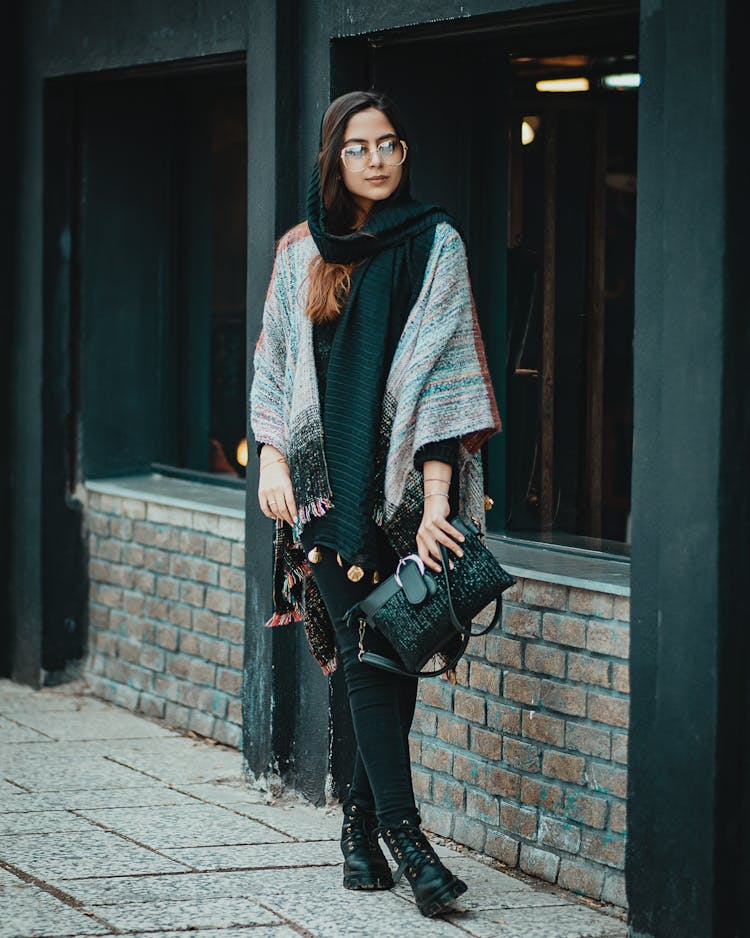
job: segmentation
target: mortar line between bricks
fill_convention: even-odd
[[[79,812],[86,810],[81,808],[77,809],[69,809],[71,813],[105,831],[156,854],[161,857],[184,866],[189,870],[198,870],[190,864],[176,859],[163,852],[157,848],[152,847],[129,836],[106,826],[106,825]]]
[[[627,910],[614,905],[571,890],[556,883],[550,883],[524,871],[519,867],[510,867],[502,862],[464,846],[459,855],[472,859],[528,887],[538,894],[543,892],[566,900],[569,904],[608,914],[614,920],[621,921]],[[455,845],[455,841],[448,837],[436,835],[437,842],[445,846]],[[597,936],[576,936],[576,938],[597,938]],[[577,855],[567,859],[580,859]],[[611,938],[628,938],[620,935]],[[614,908],[616,914],[611,913]],[[535,842],[528,845],[534,846]]]
[[[48,883],[36,876],[23,870],[10,862],[0,858],[0,866],[26,883],[36,886],[73,909],[89,917],[115,934],[120,934],[121,930],[112,925],[105,919],[86,909],[83,902],[61,889]]]
[[[626,691],[621,691],[606,685],[592,683],[576,679],[572,677],[560,675],[544,671],[534,671],[527,667],[519,667],[508,665],[502,666],[502,670],[515,675],[528,675],[543,680],[591,689],[594,693],[604,693],[615,696],[619,699],[629,699],[630,693]],[[627,664],[629,659],[619,659],[602,655],[596,656],[592,653],[582,650],[578,653],[597,661],[603,661],[610,664]],[[460,689],[470,691],[470,687]],[[432,706],[423,703],[422,706]],[[484,693],[479,690],[479,694]]]

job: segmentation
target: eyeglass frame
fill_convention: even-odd
[[[349,147],[343,147],[340,153],[340,158],[346,167],[350,172],[357,173],[364,172],[372,163],[373,146],[367,145],[368,155],[370,158],[369,162],[360,169],[352,169],[347,164],[344,155],[346,151]],[[404,140],[400,139],[398,141],[403,148],[403,159],[398,163],[387,163],[383,160],[383,165],[390,166],[401,166],[405,162],[408,152],[408,146]],[[374,148],[376,153],[379,144]]]

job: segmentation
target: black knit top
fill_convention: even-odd
[[[365,568],[381,569],[392,561],[393,554],[388,548],[374,521],[369,522],[370,533],[364,551],[355,558],[347,557],[345,551],[349,526],[346,518],[342,518],[335,505],[336,497],[334,491],[334,507],[321,517],[313,517],[303,529],[301,537],[305,550],[309,551],[315,544],[324,545],[341,551],[345,563],[356,562]],[[315,324],[313,328],[313,342],[320,401],[325,400],[327,379],[331,348],[339,320],[325,323]],[[453,439],[428,443],[419,449],[415,456],[415,466],[421,469],[425,461],[433,459],[449,463],[455,467],[458,450],[458,439]],[[390,365],[400,334],[400,330],[394,330],[386,350],[386,373]],[[451,487],[451,503],[457,505],[457,474],[454,470]],[[355,481],[357,485],[366,486],[372,482],[371,477]],[[393,570],[383,570],[387,576]]]
[[[327,546],[342,552],[344,563],[353,562],[343,553],[347,527],[347,518],[342,518],[335,505],[324,516],[311,518],[300,533],[304,550],[309,551],[315,544]],[[438,460],[452,465],[454,469],[451,480],[449,493],[452,513],[458,509],[458,491],[456,466],[458,454],[458,438],[451,438],[425,444],[415,453],[414,466],[421,470],[427,460]],[[313,344],[320,402],[325,399],[330,354],[339,319],[313,325]],[[365,553],[355,560],[367,569],[380,569],[392,559],[392,554],[373,520],[370,525],[370,535]],[[390,365],[401,330],[393,329],[386,352],[387,359],[386,372]],[[372,479],[360,479],[356,484],[367,486]],[[256,446],[259,456],[263,444]],[[393,571],[385,570],[386,575]]]
[[[335,333],[339,320],[334,320],[329,322],[313,324],[313,338],[315,362],[318,381],[319,398],[322,402],[325,398],[326,382],[331,349]],[[437,460],[450,464],[455,468],[458,450],[458,438],[451,438],[446,440],[431,442],[421,447],[415,455],[414,463],[416,467],[421,469],[427,460]],[[391,360],[395,350],[392,346],[388,350]]]
[[[452,513],[457,510],[458,500],[457,471],[458,438],[451,438],[425,444],[415,453],[414,466],[421,470],[427,460],[438,460],[452,465],[455,470],[452,474],[449,493]],[[313,324],[313,343],[320,401],[324,401],[331,348],[339,320]],[[321,518],[314,517],[302,528],[301,539],[304,547],[307,552],[316,544],[323,544],[338,550],[333,514],[336,510],[335,506]],[[388,549],[383,547],[383,539],[373,520],[372,527],[371,549],[362,562],[366,568],[377,569],[382,566],[384,558],[390,559]],[[388,351],[391,360],[395,350],[393,341]],[[258,456],[264,444],[257,443]],[[366,485],[369,480],[361,480],[361,484]]]

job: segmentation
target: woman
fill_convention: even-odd
[[[375,92],[353,92],[334,100],[323,117],[320,148],[309,190],[307,220],[286,234],[279,243],[254,359],[255,373],[251,393],[251,422],[260,458],[259,503],[264,514],[275,520],[274,613],[267,625],[303,620],[310,648],[326,674],[343,664],[358,749],[342,827],[345,888],[386,889],[395,882],[376,838],[379,832],[398,864],[396,880],[405,870],[422,914],[437,915],[467,888],[441,863],[422,832],[412,787],[408,741],[418,682],[361,663],[358,657],[360,634],[344,624],[344,613],[394,570],[399,558],[416,550],[429,568],[440,571],[439,542],[460,557],[462,535],[447,520],[459,510],[484,527],[484,500],[480,446],[501,427],[473,305],[463,241],[449,215],[439,207],[414,201],[409,194],[409,149],[406,132],[392,102]],[[367,648],[394,657],[394,652],[379,635],[367,634]]]

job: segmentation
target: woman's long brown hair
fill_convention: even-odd
[[[321,133],[321,146],[318,157],[321,185],[321,197],[326,217],[326,226],[330,234],[344,235],[354,230],[357,219],[357,208],[341,177],[339,163],[346,127],[351,117],[360,111],[372,108],[379,110],[388,118],[400,139],[407,140],[402,120],[393,103],[384,95],[371,91],[356,91],[342,95],[330,104],[323,118]],[[319,254],[311,261],[308,272],[309,286],[306,314],[314,323],[331,321],[338,317],[349,293],[352,272],[356,264],[327,263]],[[404,163],[400,183],[389,199],[398,199],[404,191],[408,191],[408,160]]]

